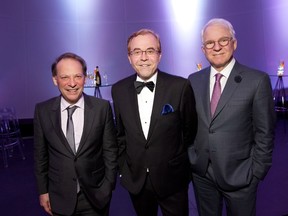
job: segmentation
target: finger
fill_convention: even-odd
[[[52,213],[50,203],[48,200],[43,206],[44,210],[49,214],[52,215]]]

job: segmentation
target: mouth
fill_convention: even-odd
[[[142,67],[149,67],[151,65],[149,64],[142,64],[138,66]]]
[[[225,54],[223,53],[216,53],[212,55],[214,56],[218,57],[216,56],[221,56]]]
[[[67,92],[72,93],[72,94],[77,93],[78,89],[79,88],[75,89],[66,89]]]

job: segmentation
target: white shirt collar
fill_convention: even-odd
[[[136,81],[146,82],[153,81],[156,87],[156,84],[158,72],[157,70],[156,72],[152,77],[145,81],[142,79],[137,75]]]
[[[66,101],[62,95],[61,97],[61,103],[60,101],[61,105],[61,111],[63,111],[67,109],[67,107],[71,106],[72,105]],[[84,109],[84,97],[82,93],[82,96],[80,98],[77,102],[78,103],[73,104],[72,106],[77,106],[79,108]]]
[[[232,59],[228,65],[221,71],[220,72],[223,76],[224,74],[224,78],[225,76],[227,80],[234,66],[236,61],[235,58],[232,58]],[[216,69],[211,66],[211,69],[210,78],[214,77],[216,73],[219,73]]]

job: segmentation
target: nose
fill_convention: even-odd
[[[222,45],[221,47],[220,44],[217,42],[216,41],[214,46],[213,49],[217,51],[217,50],[221,50],[222,49]]]
[[[141,58],[141,60],[147,60],[148,59],[148,55],[147,55],[146,51],[142,51]]]
[[[76,82],[72,76],[69,80],[69,81],[68,85],[72,87],[76,86]]]

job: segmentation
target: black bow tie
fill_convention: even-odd
[[[154,85],[153,81],[145,82],[135,81],[134,84],[137,94],[141,94],[140,93],[142,90],[145,85],[151,92],[153,92],[155,84]]]

